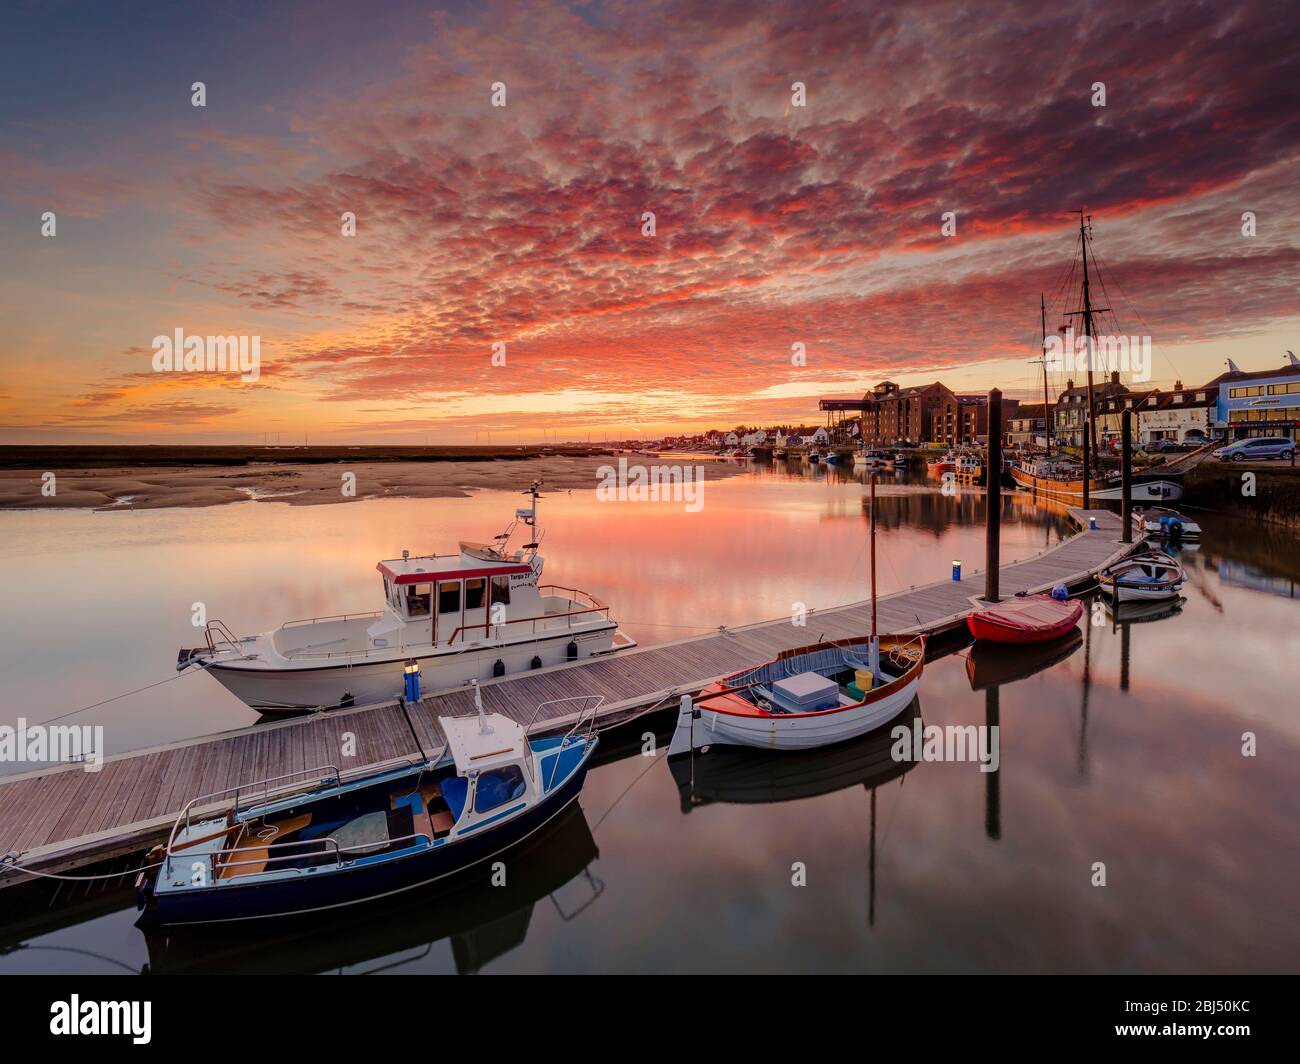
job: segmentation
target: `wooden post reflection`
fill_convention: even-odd
[[[990,840],[999,840],[1001,836],[1000,827],[1000,781],[1001,761],[999,756],[998,770],[984,773],[986,785],[985,831]],[[1000,710],[1000,687],[994,684],[985,691],[986,709],[986,726],[992,744],[992,729],[999,726]]]

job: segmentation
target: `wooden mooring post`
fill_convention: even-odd
[[[1000,538],[1002,453],[1002,392],[995,387],[988,394],[988,416],[987,457],[985,473],[987,496],[986,537],[986,574],[984,599],[989,602],[999,602]]]
[[[1132,512],[1132,461],[1131,457],[1132,443],[1132,425],[1133,411],[1127,407],[1121,414],[1121,441],[1122,457],[1121,461],[1122,505],[1121,509],[1122,533],[1122,543],[1131,544],[1133,540],[1131,510]]]

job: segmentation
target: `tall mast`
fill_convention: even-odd
[[[1082,260],[1082,310],[1070,313],[1066,316],[1082,316],[1084,323],[1088,364],[1087,375],[1087,428],[1093,456],[1097,454],[1097,446],[1093,378],[1093,360],[1094,356],[1093,333],[1093,314],[1109,310],[1109,308],[1094,308],[1091,303],[1087,245],[1090,226],[1090,216],[1086,216],[1083,210],[1079,210],[1080,226],[1079,230],[1080,236]]]
[[[1050,452],[1052,437],[1052,431],[1047,368],[1047,336],[1046,323],[1045,296],[1040,292],[1040,309],[1042,333],[1042,353],[1039,359],[1031,360],[1030,364],[1041,365],[1043,374],[1045,446]],[[1031,446],[1032,444],[1032,430],[1031,432]]]
[[[1093,455],[1097,455],[1093,377],[1092,311],[1090,299],[1090,286],[1088,266],[1086,220],[1082,210],[1080,210],[1080,231],[1083,273],[1082,289],[1083,301],[1083,314],[1088,357],[1087,384],[1087,426]]]
[[[1048,387],[1047,360],[1047,341],[1045,299],[1044,293],[1040,293],[1040,306],[1042,337],[1042,359],[1044,400],[1045,445],[1050,452],[1051,446],[1051,414]]]
[[[869,644],[868,665],[873,677],[873,687],[880,678],[880,643],[878,634],[877,615],[876,546],[876,474],[874,468],[870,471],[870,565],[871,587],[871,632]]]
[[[876,475],[874,469],[870,472],[870,555],[871,601],[872,605],[871,618],[871,635],[873,642],[877,637],[877,602],[876,579]]]

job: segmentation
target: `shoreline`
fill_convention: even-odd
[[[533,480],[542,480],[549,490],[595,489],[601,466],[617,465],[618,455],[584,453],[570,454],[452,457],[410,460],[386,457],[377,460],[357,455],[353,461],[319,459],[308,462],[242,462],[236,465],[200,465],[160,463],[154,466],[0,468],[0,510],[91,509],[101,512],[127,512],[140,509],[197,508],[249,501],[286,503],[290,505],[327,505],[381,498],[466,498],[472,490],[525,490]],[[745,464],[667,456],[656,459],[643,456],[624,456],[648,463],[702,467],[705,481],[726,479],[748,471]],[[54,474],[54,495],[42,493],[47,473]],[[344,494],[345,474],[355,477],[354,494]]]

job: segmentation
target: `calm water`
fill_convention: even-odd
[[[609,734],[575,814],[515,863],[506,889],[470,881],[412,897],[399,910],[296,931],[146,938],[135,926],[130,891],[63,891],[51,911],[29,907],[0,921],[0,972],[315,971],[1295,971],[1300,950],[1297,911],[1300,728],[1294,708],[1300,581],[1295,539],[1204,517],[1205,545],[1182,552],[1190,576],[1181,608],[1151,619],[1090,627],[1061,661],[1001,660],[961,651],[926,667],[918,710],[926,725],[1000,723],[1001,771],[985,775],[972,763],[922,762],[900,773],[877,737],[827,756],[782,762],[754,753],[697,765],[693,796],[661,760],[639,756],[643,733],[656,730],[662,747],[673,721],[664,714]],[[254,503],[195,511],[0,514],[5,721],[44,719],[171,676],[177,646],[194,644],[193,603],[240,630],[260,630],[292,618],[378,608],[377,559],[488,537],[506,524],[519,497],[485,492],[466,500],[388,501],[306,508]],[[868,595],[864,486],[834,471],[788,477],[782,467],[707,486],[701,513],[670,504],[597,504],[588,493],[555,493],[542,500],[547,579],[589,590],[612,603],[622,626],[644,645]],[[983,497],[944,498],[918,482],[882,487],[879,546],[880,592],[946,577],[953,559],[982,568]],[[72,718],[104,725],[110,752],[253,723],[255,716],[207,677],[196,673]],[[1015,496],[1005,505],[1003,558],[1029,557],[1068,534],[1064,518]],[[1241,757],[1243,732],[1257,736],[1258,757]],[[1093,863],[1105,862],[1107,886],[1091,885]],[[806,886],[791,885],[794,863],[806,867]]]

